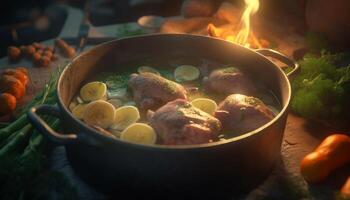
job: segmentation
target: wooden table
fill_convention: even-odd
[[[232,199],[329,199],[333,199],[336,192],[350,174],[349,166],[343,168],[334,173],[325,183],[318,185],[308,185],[301,176],[299,170],[299,164],[304,155],[312,151],[329,132],[329,128],[323,126],[311,124],[304,119],[291,114],[289,114],[282,147],[281,158],[270,176],[258,187],[246,195],[239,197],[232,197]],[[50,157],[50,168],[60,171],[67,175],[72,183],[77,188],[78,194],[81,199],[102,199],[107,197],[96,191],[85,183],[78,177],[77,177],[66,159],[64,147],[57,147]],[[64,66],[69,60],[61,58],[57,61],[52,63],[50,67],[46,68],[39,68],[31,67],[31,62],[23,60],[19,63],[13,64],[9,63],[6,57],[0,60],[0,70],[5,68],[23,65],[28,66],[31,79],[26,97],[19,103],[22,105],[32,98],[34,94],[38,92],[48,80],[52,71],[59,65]],[[284,29],[276,28],[272,35],[278,42],[283,54],[291,55],[294,49],[298,48],[303,46],[304,42],[303,38]],[[68,7],[69,12],[68,19],[59,37],[76,37],[78,33],[78,28],[83,16],[79,10]],[[94,37],[117,36],[117,30],[124,25],[113,25],[101,27],[91,27],[89,35]],[[53,40],[43,42],[48,45],[53,45]],[[130,23],[130,26],[138,27],[135,23]],[[288,37],[284,37],[287,32]]]

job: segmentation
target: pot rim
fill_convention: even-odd
[[[130,145],[134,147],[141,148],[150,148],[164,150],[176,150],[204,148],[208,148],[226,144],[234,142],[241,142],[242,140],[250,137],[259,135],[264,129],[266,129],[278,121],[287,111],[290,103],[291,97],[291,85],[289,80],[287,76],[280,67],[275,64],[269,59],[265,56],[253,50],[241,45],[234,43],[229,42],[223,39],[191,34],[181,34],[175,33],[165,34],[160,33],[156,34],[151,34],[139,36],[135,36],[127,37],[121,39],[117,39],[102,43],[80,54],[71,60],[66,66],[61,73],[59,77],[58,83],[56,88],[56,92],[58,100],[58,105],[61,112],[65,112],[73,121],[73,123],[77,123],[81,128],[93,133],[96,137],[95,139],[99,138],[110,141],[114,143],[121,143],[126,145]],[[262,126],[254,130],[238,136],[227,139],[209,143],[188,145],[162,145],[158,144],[152,145],[147,145],[134,143],[123,141],[118,138],[112,138],[104,135],[100,133],[95,129],[87,125],[80,120],[73,116],[73,115],[67,108],[63,103],[61,96],[59,92],[61,90],[60,86],[63,78],[68,68],[72,66],[78,59],[94,49],[103,47],[104,46],[115,42],[137,38],[149,38],[152,37],[194,37],[210,39],[230,43],[230,45],[237,46],[244,49],[249,51],[257,56],[262,58],[274,66],[281,74],[284,80],[287,83],[288,97],[285,104],[278,114],[270,121]]]

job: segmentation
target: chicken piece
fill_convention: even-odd
[[[249,95],[253,95],[256,91],[256,89],[252,81],[242,72],[238,69],[233,67],[226,67],[228,68],[223,68],[215,70],[210,73],[209,77],[205,77],[203,80],[204,89],[207,91],[227,95],[236,93]]]
[[[275,114],[260,100],[257,98],[240,94],[233,94],[229,96],[219,104],[214,116],[220,120],[222,124],[225,131],[231,131],[235,134],[240,134],[255,130],[256,129],[267,123],[274,118]]]
[[[168,145],[185,145],[207,143],[214,140],[217,140],[219,133],[221,129],[221,124],[219,120],[212,116],[198,109],[191,105],[188,101],[182,99],[178,99],[168,103],[160,108],[155,112],[149,111],[148,116],[151,125],[155,130],[160,138],[162,143]]]
[[[132,74],[128,83],[128,85],[131,89],[133,93],[134,100],[140,109],[146,111],[149,109],[154,110],[158,109],[161,106],[165,104],[170,101],[177,99],[187,99],[187,92],[183,86],[153,73],[144,72],[140,74]]]

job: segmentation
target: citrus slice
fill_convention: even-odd
[[[72,112],[73,116],[74,116],[79,119],[83,119],[83,117],[87,104],[77,104],[72,110]]]
[[[112,125],[114,123],[115,115],[115,110],[113,105],[105,101],[101,100],[97,100],[97,101],[90,102],[86,107],[83,116],[83,120],[89,125],[93,125],[98,126],[105,129]]]
[[[119,130],[123,130],[127,127],[136,122],[140,119],[140,114],[136,106],[123,106],[116,109],[115,114],[115,119],[113,125],[110,127],[113,129]]]
[[[79,96],[78,94],[76,97],[76,102],[80,104],[83,104],[84,102]]]
[[[195,67],[191,65],[182,65],[178,67],[177,67],[174,72],[174,76],[176,81],[180,82],[191,81],[196,80],[200,75],[200,71]]]
[[[84,85],[80,90],[80,97],[85,101],[90,102],[88,101],[93,101],[101,99],[105,96],[107,91],[107,87],[106,84],[101,82],[95,81],[96,82],[91,82]]]
[[[211,115],[213,115],[217,108],[217,106],[216,102],[210,99],[206,98],[198,98],[191,101],[191,103],[192,105],[197,108]]]
[[[71,102],[68,107],[71,112],[73,111],[73,109],[79,104],[75,101],[71,101]]]
[[[157,135],[153,128],[150,126],[144,123],[134,123],[126,128],[121,134],[120,139],[126,141],[141,144],[154,144],[156,143]]]
[[[140,66],[137,71],[139,72],[137,73],[141,73],[139,74],[146,72],[152,73],[158,75],[160,75],[160,73],[158,72],[159,71],[151,67],[147,66]]]

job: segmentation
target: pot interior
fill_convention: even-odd
[[[253,51],[238,45],[221,40],[207,37],[190,35],[176,34],[164,34],[162,35],[153,35],[129,38],[108,42],[95,47],[79,56],[72,61],[63,72],[59,81],[58,92],[63,105],[67,107],[72,99],[79,90],[83,84],[100,72],[106,71],[121,72],[129,69],[132,64],[145,65],[141,62],[145,60],[148,64],[154,62],[155,68],[163,68],[159,63],[157,67],[157,61],[171,60],[181,58],[185,59],[198,58],[204,58],[226,64],[232,64],[247,72],[257,83],[262,84],[267,88],[273,92],[281,104],[281,110],[284,110],[288,103],[290,94],[290,87],[287,79],[283,72],[265,57]]]

